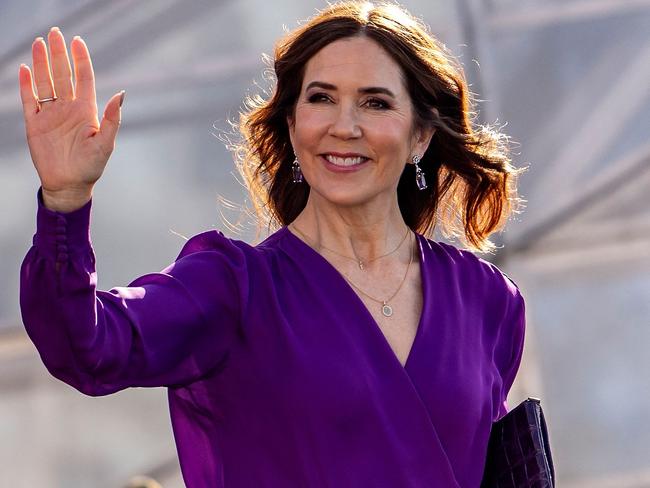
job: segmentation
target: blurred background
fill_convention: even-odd
[[[514,141],[514,164],[530,168],[520,181],[527,207],[498,238],[503,247],[497,254],[481,257],[494,261],[518,283],[527,300],[528,323],[524,361],[509,400],[511,407],[529,395],[540,397],[548,419],[559,485],[564,488],[650,488],[650,210],[650,0],[410,0],[402,3],[429,24],[432,30],[462,62],[474,93],[481,101],[477,122],[502,125]],[[37,182],[26,144],[17,80],[19,63],[31,64],[31,42],[57,24],[69,42],[77,33],[87,41],[94,63],[100,112],[111,95],[124,88],[127,92],[117,147],[95,192],[92,230],[101,289],[126,284],[143,273],[162,269],[176,257],[186,237],[211,227],[253,243],[253,226],[235,233],[223,220],[237,221],[239,213],[224,206],[223,198],[241,206],[247,196],[235,177],[232,158],[218,136],[231,130],[227,120],[236,118],[244,97],[269,86],[263,75],[262,53],[271,54],[275,39],[326,4],[320,1],[137,0],[90,1],[76,0],[0,1],[0,342],[0,487],[124,487],[136,474],[155,478],[166,488],[182,488],[164,389],[133,389],[103,398],[88,398],[49,376],[22,327],[18,305],[18,271],[34,232]]]

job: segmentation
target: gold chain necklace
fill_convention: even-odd
[[[407,266],[406,271],[398,287],[394,293],[390,297],[385,300],[381,300],[374,297],[365,292],[359,287],[350,280],[345,274],[341,273],[344,277],[354,288],[367,297],[376,302],[380,303],[382,307],[381,311],[384,316],[389,317],[393,315],[393,308],[388,302],[394,298],[398,293],[401,289],[408,275],[409,270],[413,260],[413,249],[410,249],[410,257],[409,262]]]
[[[323,245],[319,245],[319,247],[335,254],[341,257],[354,261],[358,264],[360,270],[365,270],[365,265],[367,265],[378,259],[388,256],[394,253],[399,250],[409,234],[409,230],[408,225],[404,236],[396,248],[389,252],[374,258],[366,261],[364,266],[363,260],[356,258],[358,257],[353,258],[349,256],[342,254]],[[311,242],[303,232],[298,229],[296,225],[292,223],[291,225],[293,229],[297,231],[307,242]],[[316,247],[312,245],[311,247]]]
[[[413,249],[410,249],[410,256],[406,271],[396,291],[388,298],[384,300],[381,300],[370,295],[364,291],[357,285],[350,280],[344,273],[340,272],[340,273],[349,284],[365,296],[382,305],[381,311],[384,316],[389,317],[393,315],[393,309],[389,302],[398,294],[407,278],[410,267],[413,261]],[[297,229],[295,225],[291,224],[296,231],[303,237],[310,247],[315,248],[310,239],[308,239],[304,233]],[[407,237],[410,233],[407,229]],[[403,242],[405,240],[406,236],[402,241]],[[394,249],[391,253],[396,251]]]

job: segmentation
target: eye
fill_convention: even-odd
[[[370,98],[365,101],[365,105],[373,109],[386,109],[390,108],[390,106],[387,102],[382,99],[378,98]]]
[[[308,99],[307,99],[309,103],[315,103],[331,101],[330,97],[327,94],[323,93],[315,93],[310,95],[309,94]]]

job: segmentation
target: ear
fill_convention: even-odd
[[[429,146],[432,138],[436,131],[436,128],[432,127],[417,129],[414,135],[413,142],[413,147],[411,153],[413,155],[417,155],[421,157],[425,153]]]
[[[286,120],[288,128],[289,138],[290,136],[290,141],[293,147],[295,147],[294,144],[293,138],[295,129],[294,119],[291,115],[287,115]]]

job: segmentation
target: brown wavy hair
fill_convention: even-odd
[[[436,129],[430,144],[420,163],[429,187],[421,192],[416,186],[414,166],[407,164],[398,184],[397,192],[399,207],[406,224],[415,231],[431,237],[438,223],[445,238],[457,238],[470,249],[486,252],[495,248],[488,238],[491,233],[501,229],[512,212],[516,212],[521,202],[517,195],[516,180],[520,170],[511,165],[507,136],[488,126],[473,127],[473,100],[460,65],[441,43],[431,35],[425,25],[395,4],[349,1],[330,5],[276,43],[273,63],[275,87],[267,99],[259,95],[247,98],[237,126],[242,141],[231,145],[238,169],[249,192],[258,223],[274,227],[291,223],[305,207],[310,191],[308,183],[295,184],[292,180],[293,149],[290,142],[287,117],[292,116],[301,90],[306,62],[323,47],[339,39],[364,36],[377,42],[400,66],[414,109],[414,127],[432,127]]]

